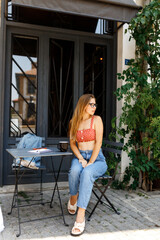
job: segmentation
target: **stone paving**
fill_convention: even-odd
[[[99,204],[95,212],[92,217],[90,222],[86,221],[86,229],[83,235],[79,236],[79,240],[88,240],[88,238],[94,240],[104,239],[115,240],[137,240],[141,239],[150,240],[160,240],[160,191],[149,192],[147,193],[139,190],[135,192],[131,192],[119,190],[109,189],[108,194],[109,199],[113,202],[116,208],[120,211],[120,216],[114,213],[103,204]],[[5,229],[0,235],[0,240],[12,240],[16,239],[31,240],[59,240],[63,239],[67,240],[75,238],[70,235],[70,231],[75,221],[75,217],[68,214],[66,207],[69,195],[68,192],[68,187],[61,187],[60,192],[66,221],[69,225],[68,227],[63,224],[63,220],[61,216],[44,220],[21,224],[21,236],[17,238],[16,235],[18,232],[17,209],[13,209],[12,215],[8,215],[12,200],[12,192],[6,187],[0,188],[0,202],[3,213]],[[32,206],[20,209],[21,216],[23,220],[27,220],[40,217],[56,215],[60,212],[58,197],[57,192],[55,195],[53,208],[49,208],[49,204]],[[44,197],[45,201],[50,200],[52,192],[47,186],[44,191]],[[95,201],[95,197],[93,195],[88,208],[92,207]],[[37,194],[29,193],[25,189],[25,194],[32,197]],[[24,200],[24,195],[20,201]],[[9,188],[13,190],[13,186]]]

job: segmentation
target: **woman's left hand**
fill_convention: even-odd
[[[90,163],[88,162],[85,167],[86,167],[90,165],[94,163]]]

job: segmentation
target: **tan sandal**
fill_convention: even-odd
[[[73,227],[71,231],[71,235],[74,236],[80,236],[82,233],[83,235],[83,233],[85,229],[85,218],[84,221],[81,223],[79,223],[75,222]],[[76,229],[80,231],[74,232],[74,231]]]
[[[24,160],[21,160],[20,165],[21,163],[21,166],[28,168],[35,169],[39,169],[35,164],[34,162],[30,162],[26,160],[22,159]]]
[[[76,214],[77,208],[77,200],[76,203],[73,205],[71,205],[70,200],[71,199],[69,199],[67,207],[69,214],[73,215]],[[73,213],[73,211],[74,211],[74,212]]]

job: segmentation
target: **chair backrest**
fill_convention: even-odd
[[[122,151],[123,143],[117,142],[113,142],[106,140],[103,141],[103,145],[102,147],[103,151],[109,152],[113,152],[112,153],[121,155]]]
[[[118,165],[121,159],[122,150],[123,144],[119,142],[113,142],[106,140],[104,140],[103,143],[102,149],[104,154],[107,159],[107,163],[109,168],[108,171],[108,175],[109,173],[112,177],[112,179],[114,178],[118,167]],[[114,155],[114,159],[112,159],[110,152],[111,153],[115,154]],[[115,166],[114,164],[115,162]],[[111,164],[111,168],[110,166]]]

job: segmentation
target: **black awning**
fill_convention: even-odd
[[[131,19],[135,16],[137,12],[140,8],[140,6],[137,6],[133,0],[12,0],[12,4],[17,6],[34,8],[52,11],[63,13],[71,14],[88,17],[104,19],[122,22],[130,22]]]

